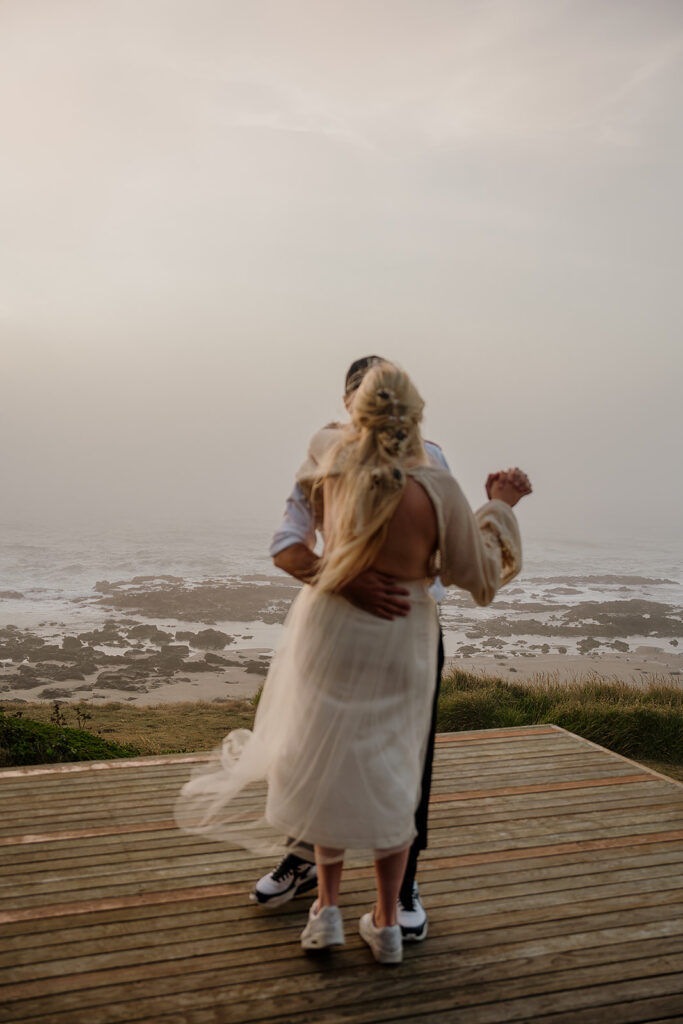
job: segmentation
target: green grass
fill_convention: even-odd
[[[134,747],[107,741],[98,736],[82,730],[0,714],[0,767],[49,763],[110,759],[134,756],[140,752]]]
[[[163,704],[149,707],[118,703],[70,705],[41,702],[25,703],[5,701],[0,709],[0,766],[123,757],[128,756],[188,752],[211,749],[232,729],[252,727],[255,710],[253,701],[236,700],[224,703],[183,703]],[[31,739],[31,724],[36,726],[35,737]],[[75,728],[78,724],[87,724],[87,730]]]
[[[438,730],[447,731],[512,727],[545,723],[555,724],[625,756],[644,763],[665,774],[683,779],[683,690],[667,684],[639,687],[597,680],[566,685],[552,682],[527,685],[455,672],[444,677],[439,708]],[[213,748],[230,729],[251,727],[257,703],[256,699],[216,703],[179,703],[145,707],[128,704],[82,705],[23,704],[6,702],[0,717],[0,765],[20,764],[205,750]],[[87,722],[89,732],[71,727]]]
[[[566,684],[553,683],[526,685],[456,672],[443,679],[439,710],[438,731],[454,731],[521,726],[545,723],[557,725],[630,758],[683,765],[683,690],[670,685],[653,685],[641,688],[618,683],[595,681]]]

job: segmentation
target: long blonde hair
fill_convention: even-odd
[[[419,428],[425,404],[407,374],[391,363],[383,362],[369,369],[356,391],[350,407],[351,423],[343,429],[342,437],[323,460],[312,491],[319,494],[326,478],[336,479],[334,529],[326,544],[321,566],[315,582],[324,591],[337,591],[372,564],[385,541],[389,522],[401,499],[406,483],[405,467],[427,461]]]

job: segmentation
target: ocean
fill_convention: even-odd
[[[448,654],[520,653],[520,649],[540,652],[579,653],[648,648],[672,653],[683,638],[683,561],[677,544],[653,540],[632,542],[551,540],[526,536],[523,571],[487,609],[476,608],[466,594],[452,590],[440,609]],[[64,525],[48,527],[18,522],[4,523],[0,531],[0,627],[11,625],[51,638],[96,626],[112,614],[102,602],[102,583],[119,584],[118,591],[154,589],[160,576],[174,579],[163,584],[186,592],[196,587],[235,588],[258,587],[266,608],[269,594],[268,579],[286,578],[274,569],[268,553],[270,527],[249,522],[205,521],[180,525]],[[248,625],[257,645],[273,647],[281,626],[257,611]],[[192,618],[180,608],[157,617],[171,627]],[[235,631],[235,612],[210,619],[228,632]],[[141,604],[138,614],[149,620],[156,616]]]

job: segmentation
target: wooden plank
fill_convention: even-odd
[[[533,736],[550,735],[554,737],[562,735],[552,725],[543,726],[529,726],[507,729],[478,730],[449,733],[437,733],[436,740],[437,745],[468,743],[472,741],[485,741],[489,744],[504,740],[524,739]]]
[[[116,856],[124,862],[133,856],[133,851],[145,859],[168,856],[210,858],[221,853],[225,865],[236,871],[244,870],[246,877],[251,877],[261,864],[268,868],[271,862],[267,859],[254,859],[243,851],[225,848],[220,844],[170,831],[158,835],[151,839],[145,835],[137,837],[134,844],[117,842],[113,844],[109,840],[95,839],[90,842],[79,843],[72,856],[76,867],[88,858],[98,856],[105,858]],[[629,849],[625,848],[617,853],[608,850],[587,855],[590,860],[599,863],[629,856]],[[49,869],[56,855],[49,848],[43,847],[39,850],[39,867]],[[440,855],[441,848],[435,847],[433,840],[428,851],[420,858],[421,871],[427,869],[429,857]],[[25,847],[22,851],[21,864],[33,864],[38,856],[35,852],[27,855]],[[658,844],[657,849],[675,857],[676,846]],[[461,873],[478,873],[476,867],[469,869],[461,866],[457,869]],[[58,848],[61,854],[68,855],[68,850],[61,843]],[[486,870],[490,872],[498,869],[492,863]],[[562,861],[570,864],[573,859],[565,856]],[[575,854],[573,858],[580,862],[584,857]],[[540,867],[544,862],[539,860],[535,866]],[[507,870],[516,870],[512,864]]]
[[[89,970],[95,965],[107,966],[153,962],[216,951],[233,953],[266,947],[271,950],[279,944],[290,948],[305,920],[305,908],[298,919],[273,919],[266,921],[255,916],[242,922],[238,932],[225,921],[208,934],[200,928],[193,935],[180,928],[180,939],[175,942],[171,941],[173,929],[159,935],[159,941],[154,943],[126,942],[112,948],[109,939],[101,943],[98,949],[85,942],[80,952],[70,943],[68,947],[54,948],[51,957],[29,955],[10,960],[2,975],[4,982],[16,982],[35,977],[46,977]],[[436,926],[434,942],[430,942],[430,956],[437,956],[443,942],[460,933],[456,923],[443,917],[442,912],[434,914],[432,924]],[[347,924],[354,928],[357,914],[367,909],[370,900],[366,899],[356,906],[343,905]],[[562,893],[559,898],[536,900],[535,906],[560,907],[564,906]],[[683,949],[680,933],[669,930],[669,937],[675,933],[674,947]],[[525,900],[520,900],[512,907],[518,911]],[[604,895],[604,899],[618,895],[613,891]],[[531,906],[531,898],[527,897],[526,902]],[[506,906],[500,906],[501,912],[505,912]]]
[[[611,1004],[608,1011],[610,1024],[680,1024],[683,1020],[680,995],[669,997],[654,997],[643,1000],[630,1001],[621,1005]],[[554,1014],[536,1018],[535,1024],[605,1024],[605,1006],[598,1008],[590,1008],[578,1011],[572,1010],[568,1013]],[[653,1018],[653,1014],[665,1013],[667,1015],[658,1020]]]
[[[507,773],[510,768],[521,771],[524,767],[535,770],[548,764],[583,768],[593,764],[607,767],[609,763],[597,753],[587,757],[577,757],[576,752],[568,751],[560,756],[551,752],[540,754],[535,750],[522,755],[520,751],[516,758],[513,754],[504,759],[479,753],[471,758],[443,763],[439,776],[444,779],[451,777],[457,778],[461,775],[468,777],[477,772]],[[75,792],[86,802],[96,802],[105,793],[111,796],[124,790],[129,793],[132,780],[119,775],[106,778],[98,777],[88,781],[88,787],[79,786],[78,791],[72,786],[66,792],[61,784],[52,794],[50,786],[32,784],[28,788],[26,783],[10,788],[5,781],[2,785],[3,799],[10,803],[14,802],[18,807],[30,796],[37,806],[42,802],[47,806],[51,804],[57,807],[69,804]],[[184,769],[175,776],[165,775],[163,780],[156,778],[154,773],[147,773],[144,778],[136,779],[136,788],[140,796],[168,795],[172,799],[176,785],[180,785],[191,774]],[[627,762],[628,771],[620,771],[623,776],[642,775],[650,781],[656,780],[657,776],[645,769]],[[618,771],[617,765],[609,765],[610,770]]]
[[[502,848],[481,853],[469,853],[452,856],[437,856],[427,851],[423,861],[441,869],[457,867],[461,864],[483,864],[498,861],[518,860],[533,857],[551,857],[584,850],[597,850],[646,845],[650,842],[679,841],[683,839],[683,830],[660,831],[644,830],[640,832],[595,839],[575,840],[564,843],[511,847],[507,841],[491,844]],[[138,889],[138,882],[126,882],[100,887],[95,886],[89,894],[86,885],[81,887],[81,891],[89,895],[82,901],[44,905],[45,899],[42,892],[31,895],[18,894],[6,900],[5,905],[12,908],[0,912],[0,924],[16,920],[28,920],[35,916],[62,916],[68,913],[86,913],[96,906],[109,905],[111,900],[128,900],[130,896],[126,889]],[[167,881],[162,877],[158,877],[154,892],[145,895],[151,904],[168,901],[168,889],[176,884],[173,879]],[[358,877],[358,872],[367,877],[372,871],[371,867],[349,868],[346,878]],[[211,886],[199,887],[206,892],[205,898],[211,898]],[[226,889],[224,885],[214,886],[218,896]],[[232,891],[242,891],[239,887],[227,886]]]
[[[173,974],[161,974],[163,965],[145,965],[137,981],[134,970],[78,976],[78,982],[88,985],[75,991],[73,978],[59,978],[23,986],[8,986],[5,991],[10,999],[21,990],[20,1002],[11,1008],[16,1021],[40,1012],[40,999],[34,993],[43,988],[49,995],[55,1024],[66,1010],[72,1013],[72,1024],[86,1023],[83,1007],[103,1005],[119,1013],[106,1019],[130,1021],[130,1007],[134,1005],[137,1019],[150,1009],[155,1013],[229,1003],[238,1021],[295,1020],[305,1024],[334,1020],[338,1012],[353,1013],[352,1019],[367,1024],[390,1019],[399,1009],[401,1018],[411,1020],[428,1006],[432,1010],[462,1009],[495,1001],[534,1000],[539,1010],[596,1004],[596,989],[602,988],[597,1005],[604,1004],[603,992],[610,989],[609,996],[639,998],[683,992],[683,952],[617,962],[566,967],[561,963],[544,963],[540,973],[531,961],[511,961],[475,968],[454,963],[450,971],[428,972],[429,982],[416,987],[412,959],[410,971],[379,971],[368,950],[355,938],[353,948],[342,951],[332,959],[338,966],[321,976],[318,969],[305,967],[305,958],[298,952],[302,968],[296,993],[283,993],[275,982],[264,993],[248,985],[244,1000],[237,1003],[235,987],[222,985],[222,962],[207,970],[208,958],[179,962]],[[305,978],[316,984],[314,1001],[303,991]],[[106,984],[114,973],[119,979],[119,985]],[[526,964],[526,973],[520,973],[520,965]],[[422,956],[422,963],[429,965],[429,958]],[[419,952],[413,959],[420,962]]]
[[[0,769],[0,783],[5,779],[79,774],[84,772],[109,771],[124,769],[136,769],[142,767],[159,767],[164,765],[197,763],[209,761],[212,755],[205,753],[163,755],[135,758],[123,758],[118,760],[77,762],[73,763],[62,763],[47,765],[34,765]]]
[[[519,979],[559,968],[565,970],[613,965],[617,973],[625,963],[676,956],[675,949],[670,939],[645,939],[640,953],[635,942],[590,949],[585,948],[563,949],[559,952],[537,952],[536,956],[522,955],[511,957],[500,950],[492,957],[485,950],[469,956],[444,953],[436,962],[427,957],[412,958],[408,965],[413,986],[418,982],[432,991],[439,983],[438,978],[454,967],[463,976],[467,973],[476,975],[480,985],[499,980],[501,975],[510,979]],[[342,998],[349,993],[349,988],[359,980],[372,982],[373,965],[368,963],[365,949],[354,938],[354,952],[347,959],[347,968],[352,965],[352,972],[345,970],[322,973],[306,962],[298,948],[294,957],[274,965],[276,971],[281,967],[285,973],[270,974],[267,963],[260,962],[258,971],[250,973],[248,978],[238,969],[223,975],[220,989],[235,1001],[251,999],[258,983],[268,982],[272,999],[287,998],[319,1003],[321,991],[333,984]],[[96,1006],[103,996],[96,988],[91,988],[84,996],[84,1002]],[[52,1000],[55,1010],[63,1001],[58,997]],[[154,967],[150,967],[146,977],[155,978]],[[208,966],[209,958],[204,958],[203,964]]]
[[[453,901],[428,904],[431,924],[430,955],[435,955],[441,942],[456,937],[467,949],[472,943],[472,934],[487,930],[508,935],[509,929],[537,922],[552,934],[570,935],[590,931],[596,920],[601,924],[618,908],[629,915],[616,923],[630,922],[634,911],[639,920],[664,919],[680,922],[683,899],[680,891],[668,890],[665,886],[633,897],[623,904],[613,892],[591,900],[576,896],[577,909],[567,914],[565,902],[555,894],[539,901],[528,895],[524,900],[499,902],[492,896],[473,905]],[[227,935],[233,944],[233,951],[244,953],[265,943],[289,942],[305,922],[310,897],[286,914],[261,913],[244,905],[223,908],[212,905],[198,914],[196,904],[186,903],[191,912],[167,917],[173,908],[163,907],[163,916],[154,919],[155,935],[172,937],[177,928],[184,936],[190,936],[196,927],[196,939],[205,938],[204,929],[212,929],[207,935]],[[51,932],[43,928],[22,945],[28,950],[24,962],[41,962],[52,957],[48,947],[54,947],[53,953],[64,955],[63,944],[68,941],[69,956],[79,935],[89,951],[96,942],[108,950],[111,937],[119,936],[122,948],[146,944],[135,937],[147,935],[147,918],[108,921],[101,926],[65,927]],[[372,894],[368,892],[341,900],[346,921],[352,923],[372,904]],[[9,955],[8,966],[19,962]],[[10,953],[17,954],[18,944]]]
[[[537,865],[549,862],[543,860],[549,856],[561,858],[562,863],[570,863],[570,856],[546,846],[536,858],[533,848],[519,846],[517,854],[505,842],[498,844],[504,856],[492,859],[489,855],[493,844],[489,842],[486,846],[486,854],[467,856],[468,851],[480,849],[476,844],[462,845],[458,848],[466,853],[460,855],[455,864],[452,857],[444,859],[443,852],[448,852],[449,847],[431,845],[420,859],[420,875],[446,869],[463,874],[469,866],[478,874],[478,864],[487,863],[486,873],[500,869],[511,871],[526,869],[525,863],[515,865],[515,860],[528,861]],[[643,851],[619,843],[593,851],[594,843],[589,844],[588,852],[596,855],[593,859],[598,864],[603,858],[612,863],[638,852],[649,853],[665,850],[675,859],[679,859],[680,843],[659,842],[656,835],[643,836],[653,848]],[[253,878],[257,867],[249,868],[249,862],[238,857],[234,860],[225,855],[225,869],[235,878]],[[346,880],[371,877],[372,867],[365,863],[345,868]],[[174,847],[167,845],[158,847],[160,857],[167,857]],[[190,844],[184,847],[187,856],[192,859],[194,847]],[[269,866],[268,860],[253,863]],[[198,846],[198,856],[207,848]],[[154,848],[149,848],[149,853],[154,854]],[[127,859],[124,852],[122,862]],[[212,844],[213,851],[218,848]]]
[[[627,782],[623,777],[602,775],[596,776],[586,775],[583,779],[569,780],[565,778],[556,779],[551,782],[544,780],[511,785],[508,780],[503,780],[503,784],[489,787],[460,784],[459,780],[444,780],[437,776],[433,788],[434,795],[457,794],[462,802],[470,799],[484,807],[491,805],[524,808],[528,806],[572,806],[575,802],[588,799],[592,801],[622,799],[648,801],[652,798],[683,805],[683,797],[654,781],[631,775]],[[470,793],[481,793],[481,795],[470,797]],[[544,789],[535,789],[543,784]],[[571,780],[572,785],[564,785]]]
[[[519,870],[519,865],[494,865],[483,874],[476,867],[462,869],[458,872],[419,871],[425,902],[433,915],[435,906],[443,903],[446,892],[457,902],[461,890],[499,890],[502,894],[509,890],[509,886],[517,886],[533,880],[546,881],[561,886],[564,879],[569,887],[580,886],[584,878],[593,879],[597,885],[605,873],[638,878],[641,869],[645,869],[647,878],[657,872],[681,875],[682,850],[678,854],[661,852],[646,856],[639,851],[632,851],[628,857],[620,853],[619,859],[591,854],[574,855],[556,863],[548,860],[530,861],[528,870]],[[85,926],[82,918],[66,919],[49,919],[10,926],[13,948],[33,942],[33,936],[55,934],[54,942],[67,941],[65,935],[97,936],[103,928],[108,933],[146,928],[147,910],[143,909],[115,913],[92,914],[87,918],[92,924]],[[233,922],[254,910],[246,907],[243,894],[222,899],[219,911],[205,909],[200,913],[190,902],[182,913],[171,907],[157,908],[155,920],[168,922],[164,927],[171,927],[172,920],[183,921],[183,927],[189,927],[195,919],[207,922],[213,920]],[[342,900],[345,905],[368,897],[374,887],[371,876],[354,880],[351,896],[346,890],[346,879],[342,887]],[[306,906],[305,897],[282,907],[276,914],[256,909],[256,916],[265,922],[297,912],[297,907]]]
[[[245,890],[231,885],[211,884],[213,885],[191,887],[186,889],[160,890],[141,893],[43,906],[18,908],[6,911],[0,911],[0,924],[7,924],[18,921],[87,914],[96,911],[132,906],[149,906],[168,903],[206,899],[215,899],[225,895],[243,894]]]
[[[130,863],[124,863],[115,870],[105,865],[73,872],[50,873],[36,881],[7,880],[6,888],[10,891],[5,903],[6,907],[26,907],[51,900],[58,896],[65,898],[73,894],[79,894],[86,899],[123,895],[128,892],[138,890],[141,884],[149,883],[156,889],[180,886],[187,887],[205,880],[207,875],[207,865],[202,861],[191,859],[179,864],[171,857],[164,861],[136,867]],[[212,873],[213,884],[234,884],[237,891],[243,891],[244,886],[239,884],[240,874],[225,870],[218,858]],[[367,878],[371,874],[368,867]]]
[[[114,976],[101,972],[120,967],[130,983],[136,981],[128,967],[136,970],[140,980],[165,977],[164,963],[174,959],[178,962],[192,954],[192,967],[186,973],[220,967],[222,987],[280,979],[292,979],[308,972],[315,974],[315,964],[303,958],[298,942],[299,925],[273,935],[272,942],[266,934],[259,944],[249,943],[242,947],[228,937],[205,938],[182,947],[182,942],[144,945],[140,948],[62,960],[61,974],[72,981],[63,981],[63,992],[78,991],[80,981],[93,993],[88,1000],[95,1003],[99,997],[97,981],[115,981]],[[441,973],[455,965],[466,969],[505,963],[512,976],[539,973],[548,964],[557,963],[579,965],[639,958],[645,955],[663,955],[668,951],[681,954],[680,921],[677,932],[672,931],[674,923],[670,921],[668,930],[638,929],[606,931],[599,934],[625,940],[596,943],[590,935],[562,935],[541,941],[538,937],[523,943],[497,942],[493,936],[487,943],[459,948],[456,934],[440,936],[428,956],[411,948],[408,962],[413,973]],[[29,965],[36,983],[44,981],[43,992],[50,993],[48,965]],[[337,966],[368,967],[367,958],[353,954]],[[15,990],[15,994],[33,998],[38,989],[34,986]],[[367,952],[353,934],[347,933],[349,947]],[[141,968],[146,963],[157,965],[151,973]],[[179,973],[171,963],[168,974]]]
[[[648,833],[640,835],[629,835],[613,837],[606,839],[595,839],[532,847],[522,847],[515,849],[468,854],[457,857],[442,857],[438,859],[439,867],[456,867],[462,864],[478,864],[489,863],[499,860],[510,860],[531,857],[557,856],[582,850],[595,850],[643,845],[652,842],[680,842],[683,838],[683,829]]]
[[[25,832],[23,823],[15,818],[12,825],[0,839],[0,847],[46,842],[131,831],[131,827],[139,822],[142,830],[162,827],[174,828],[175,824],[168,812],[160,800],[145,805],[136,800],[134,811],[127,810],[122,795],[120,811],[126,821],[116,820],[112,807],[107,817],[99,805],[97,816],[102,824],[97,824],[94,819],[87,827],[76,829],[70,827],[71,821],[83,821],[84,814],[72,808],[68,815],[59,815],[45,811],[26,819],[35,829],[38,825],[38,831]],[[438,788],[431,797],[431,816],[435,819],[439,812],[439,803],[453,804],[475,801],[479,808],[493,806],[497,809],[522,807],[531,808],[544,805],[542,801],[512,801],[512,797],[525,795],[534,796],[571,790],[577,799],[595,798],[596,794],[583,791],[608,788],[612,791],[606,797],[613,800],[626,794],[634,800],[636,791],[628,788],[630,784],[648,782],[647,777],[632,776],[625,778],[605,778],[493,788],[486,790],[468,790],[442,791]],[[678,800],[675,795],[660,794],[656,802],[660,804],[667,803],[671,806],[683,806],[683,801]],[[43,823],[58,826],[42,832]],[[570,810],[574,804],[573,799],[565,804]],[[640,803],[652,803],[644,796]],[[11,815],[12,811],[8,806],[5,812]]]
[[[3,981],[7,983],[94,971],[224,953],[224,983],[229,983],[288,976],[301,973],[301,965],[288,956],[295,951],[300,922],[291,917],[276,928],[262,920],[260,934],[253,930],[238,935],[228,924],[196,927],[191,931],[179,928],[157,932],[155,943],[141,941],[141,935],[124,937],[116,944],[107,939],[95,944],[91,941],[53,948],[53,957],[33,958],[30,950],[3,973]],[[593,934],[565,933],[547,940],[537,938],[521,943],[490,943],[477,949],[468,944],[462,949],[454,948],[453,938],[458,936],[458,930],[439,928],[430,944],[428,962],[431,970],[447,970],[455,952],[461,957],[459,963],[474,967],[522,957],[527,963],[532,957],[588,949],[585,959],[587,964],[607,955],[609,946],[619,946],[620,952],[608,954],[612,958],[637,958],[644,955],[643,942],[661,940],[656,952],[682,950],[683,921],[679,919],[637,927],[602,930],[599,943]],[[266,962],[260,954],[247,959],[244,955],[250,950],[261,950],[268,947],[269,953]],[[355,929],[356,919],[345,911],[348,933]],[[538,971],[542,966],[541,961],[535,961]],[[238,962],[235,954],[242,954]]]
[[[247,893],[269,862],[176,831],[170,813],[178,789],[194,765],[188,758],[147,759],[120,772],[98,768],[0,777],[5,812],[0,861],[8,869],[0,885],[10,895],[0,943],[0,975],[7,983],[2,994],[14,999],[8,1019],[95,1024],[118,1021],[283,1021],[436,1021],[533,1020],[572,1012],[574,996],[589,990],[593,999],[578,1009],[606,1017],[615,1003],[659,1000],[662,1015],[681,992],[672,988],[683,950],[683,812],[683,790],[636,765],[553,727],[459,734],[440,741],[437,753],[429,849],[419,862],[422,890],[431,914],[429,944],[409,950],[400,973],[379,970],[354,934],[345,950],[325,964],[302,957],[296,940],[310,896],[268,915],[247,903]],[[353,857],[344,878],[343,906],[348,917],[364,912],[373,897],[372,865]]]
[[[604,812],[630,808],[683,807],[683,801],[659,790],[653,792],[647,787],[611,786],[584,787],[570,792],[549,790],[525,795],[502,795],[496,798],[485,796],[475,801],[463,800],[435,799],[451,795],[437,790],[430,805],[430,820],[437,820],[445,814],[456,815],[460,818],[467,816],[483,817],[488,814],[527,816],[537,816],[581,813],[595,809]],[[448,805],[442,808],[440,804]]]
[[[665,887],[661,891],[643,892],[611,898],[607,894],[595,900],[574,898],[570,904],[551,900],[548,906],[541,906],[538,897],[530,899],[530,908],[518,909],[523,902],[519,900],[517,906],[502,908],[500,900],[483,900],[467,904],[460,902],[449,908],[460,919],[460,911],[466,905],[463,915],[467,918],[461,925],[465,930],[476,925],[476,918],[487,918],[494,914],[493,927],[504,917],[521,915],[524,920],[552,918],[558,905],[566,919],[600,911],[604,913],[619,906],[626,910],[666,902],[673,904],[683,902],[683,892],[679,886]],[[71,918],[86,914],[132,907],[146,907],[177,903],[193,904],[204,899],[213,901],[229,895],[246,897],[248,890],[237,890],[228,886],[214,885],[184,889],[160,890],[116,897],[46,906],[42,915],[39,907],[24,908],[2,912],[2,923],[6,925],[16,922],[35,920],[43,922],[49,918],[67,917]]]
[[[430,829],[437,840],[441,840],[450,829],[466,830],[471,835],[498,833],[498,828],[504,828],[506,836],[519,832],[519,810],[506,808],[478,810],[471,805],[438,807],[430,816]],[[539,836],[549,833],[560,837],[566,832],[572,832],[578,829],[589,831],[605,820],[605,808],[598,806],[587,808],[570,804],[564,813],[557,808],[536,813],[530,808],[525,820],[528,835]],[[612,806],[609,813],[610,830],[626,825],[636,826],[650,822],[676,826],[683,824],[683,813],[680,804],[672,803],[664,805],[630,805],[626,807]]]
[[[118,835],[174,829],[176,825],[174,819],[161,819],[153,822],[123,823],[92,828],[68,829],[55,832],[21,834],[0,838],[0,846],[9,846],[22,845],[87,838],[98,836]]]
[[[275,975],[291,972],[289,968],[293,966],[296,973],[307,970],[308,964],[302,960],[295,941],[296,931],[290,926],[287,933],[277,942],[266,941],[259,950],[240,948],[223,961],[224,971],[236,970],[238,979],[245,980],[247,976],[257,978],[260,971]],[[431,950],[427,962],[433,957],[445,953],[448,958],[446,970],[452,966],[454,954],[468,953],[477,947],[495,951],[497,935],[489,932],[474,932],[463,938],[458,930],[451,937],[437,936],[438,947]],[[570,944],[566,948],[575,948],[570,943],[577,937],[579,947],[590,947],[590,941],[582,942],[582,936],[561,935],[561,922],[550,922],[513,929],[506,928],[503,933],[507,940],[529,940],[533,945],[545,937],[557,934],[561,942],[567,940]],[[654,920],[667,912],[662,907],[639,911],[635,914],[641,921]],[[499,948],[497,954],[498,958],[508,959],[510,955],[516,955],[514,941],[508,941],[505,949]],[[607,917],[591,919],[593,924],[600,921],[619,925],[620,915],[616,914]],[[264,948],[268,950],[264,959]],[[221,979],[227,977],[223,972]]]
[[[453,834],[452,839],[436,839],[421,859],[421,864],[427,864],[430,859],[441,862],[444,849],[454,849],[459,855],[484,850],[488,853],[495,852],[514,857],[514,850],[520,850],[523,857],[531,856],[529,845],[515,844],[511,847],[510,838],[514,838],[512,824],[506,830],[506,839],[496,840],[492,837],[502,835],[497,827],[477,826],[481,842],[467,842],[474,839],[475,827],[463,829],[457,821],[452,825],[433,829],[436,836]],[[679,838],[678,830],[660,834],[653,830],[653,821],[634,828],[634,842],[671,842]],[[145,846],[145,850],[151,857],[177,855],[172,842],[173,834],[163,836],[154,846]],[[600,835],[606,835],[611,830],[615,835],[605,848],[628,846],[624,825],[613,828],[600,830]],[[557,836],[555,829],[544,827],[544,819],[521,834],[524,839],[535,836]],[[235,869],[248,862],[236,851],[233,859],[226,853],[224,857],[225,864],[229,864]],[[216,854],[221,851],[218,843],[207,846],[201,843],[198,847],[198,856],[212,851]],[[541,856],[554,856],[564,851],[555,849],[555,845],[542,844],[545,848]],[[195,851],[192,843],[182,847],[187,857]],[[584,835],[588,835],[588,829],[584,829]],[[125,850],[121,859],[126,859]],[[49,866],[48,860],[44,866]]]
[[[679,1024],[683,1019],[678,1013],[681,1001],[680,994],[604,1005],[580,1010],[571,1009],[567,1012],[533,1017],[534,1024],[605,1024],[606,1015],[610,1024]],[[531,1018],[518,1016],[516,1007],[498,1003],[487,1006],[467,1008],[467,1020],[454,1018],[451,1012],[422,1014],[412,1019],[411,1024],[500,1024],[507,1021],[520,1021],[527,1024]],[[215,1024],[216,1018],[208,1015],[213,1011],[193,1011],[182,1020],[176,1016],[160,1018],[144,1018],[157,1024],[206,1024],[210,1021]],[[651,1015],[665,1012],[667,1017],[656,1020]],[[395,1024],[397,1018],[393,1017],[387,1024]]]
[[[515,779],[514,784],[536,784],[539,780],[539,769],[534,770],[533,765],[522,763],[512,766],[500,767],[495,764],[488,766],[479,766],[475,764],[466,768],[459,768],[456,773],[441,773],[441,778],[466,782],[480,778],[487,780],[501,779],[501,785],[509,784],[508,779]],[[547,781],[560,782],[566,779],[585,779],[622,776],[627,773],[619,766],[598,761],[584,762],[573,758],[571,764],[558,767],[545,766],[542,773]],[[634,770],[632,774],[644,774]]]
[[[69,964],[82,957],[104,957],[114,957],[119,965],[132,956],[138,962],[139,951],[143,950],[147,958],[187,955],[191,948],[194,955],[226,948],[229,943],[233,952],[244,952],[255,945],[249,938],[262,933],[268,937],[278,931],[294,935],[306,911],[307,901],[301,901],[299,914],[284,914],[245,912],[243,907],[229,915],[218,912],[157,918],[154,944],[147,941],[148,920],[121,922],[118,928],[109,924],[100,927],[92,926],[13,937],[11,950],[2,953],[2,965],[12,968],[30,964],[45,964],[48,974],[53,972],[52,964],[63,961],[65,973]],[[488,957],[530,956],[542,949],[546,951],[588,947],[683,934],[683,917],[672,908],[673,917],[603,929],[585,931],[581,923],[578,931],[561,931],[559,935],[543,940],[539,934],[528,940],[492,944],[490,939],[485,948]],[[437,910],[430,908],[432,927],[429,949],[430,958],[438,957],[442,951],[453,952],[453,939],[460,935],[459,923],[446,916],[445,909],[436,903]],[[347,929],[354,930],[356,918],[371,901],[371,893],[359,899],[357,894],[342,903]],[[268,970],[276,970],[271,957],[265,966],[259,957],[256,964]],[[471,953],[476,946],[470,936],[464,944],[464,951]],[[226,972],[235,965],[226,959]],[[11,980],[8,975],[3,974],[3,980]]]
[[[580,986],[584,980],[576,970],[568,979],[558,974],[553,980],[524,981],[521,985],[510,981],[503,985],[476,986],[472,985],[443,993],[431,988],[421,997],[403,995],[403,985],[392,996],[387,983],[375,986],[380,995],[374,1001],[337,1003],[331,1008],[302,1009],[295,1002],[291,1010],[285,1001],[277,1005],[266,999],[234,1004],[226,993],[219,991],[213,994],[212,1007],[229,1004],[231,1016],[222,1019],[248,1024],[267,1020],[275,1024],[359,1024],[380,1024],[390,1021],[414,1022],[417,1013],[426,1010],[443,1012],[445,1021],[457,1021],[456,1011],[467,1011],[460,1020],[480,1024],[503,1021],[536,1021],[541,1014],[598,1005],[611,1007],[636,998],[647,999],[668,994],[680,995],[683,990],[683,975],[651,976],[633,981],[590,983],[586,975],[586,987],[543,991],[544,985],[564,985],[575,979]],[[526,985],[533,991],[530,996],[522,995],[520,989]],[[202,1003],[207,1004],[209,994],[204,992],[200,997]],[[472,1011],[473,1007],[480,1008],[475,1019]],[[86,1024],[75,1018],[73,1024]]]
[[[498,934],[487,931],[471,932],[464,939],[459,931],[437,932],[433,946],[430,937],[430,949],[426,960],[447,971],[464,955],[474,957],[477,950],[484,957],[479,963],[491,963],[516,956],[530,961],[541,952],[558,953],[570,949],[584,949],[623,942],[636,943],[646,939],[680,934],[680,919],[663,921],[664,907],[651,907],[634,914],[639,920],[626,927],[618,921],[618,913],[590,920],[592,924],[605,923],[612,926],[592,931],[565,932],[560,921],[517,927]],[[289,941],[269,946],[265,958],[262,949],[239,948],[223,959],[224,981],[235,978],[242,982],[267,982],[268,978],[301,973],[307,966],[297,954],[295,920],[286,935]],[[205,948],[211,952],[211,940],[224,934],[215,930],[208,934],[198,926],[197,933],[207,944]],[[143,941],[148,932],[137,932],[138,946],[149,948],[152,943]],[[154,933],[163,944],[167,937],[166,931],[157,929]],[[172,941],[173,932],[169,932],[167,941]],[[134,945],[135,936],[131,936],[130,946]],[[506,941],[501,943],[501,933]]]
[[[52,876],[77,872],[80,878],[97,875],[99,872],[117,870],[123,865],[142,870],[172,861],[180,867],[199,861],[205,871],[213,864],[225,871],[241,872],[249,862],[238,856],[228,858],[216,843],[191,845],[180,847],[167,842],[158,846],[123,845],[114,848],[110,847],[103,854],[87,848],[82,852],[69,854],[65,851],[38,859],[17,857],[5,865],[0,886],[34,881],[39,883],[46,870]],[[433,837],[439,834],[439,822],[431,821],[431,833]],[[458,820],[458,827],[465,827],[470,819]],[[639,811],[634,820],[642,820],[643,812]],[[580,820],[592,821],[590,816],[582,815]],[[590,809],[592,814],[599,809]],[[544,817],[545,822],[553,818]],[[545,813],[550,816],[550,808]]]
[[[534,783],[521,786],[510,786],[487,789],[472,790],[449,793],[435,793],[430,802],[434,803],[445,802],[453,802],[459,800],[479,800],[486,797],[496,797],[548,792],[560,792],[570,790],[580,790],[591,788],[648,782],[652,780],[646,775],[628,775],[604,777],[585,780],[558,781],[553,783]]]

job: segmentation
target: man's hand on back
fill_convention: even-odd
[[[389,575],[369,568],[360,574],[340,591],[341,596],[363,610],[378,617],[391,620],[397,617],[404,617],[410,610],[410,604],[401,598],[409,596],[409,591],[399,585],[395,579]],[[304,543],[295,543],[274,556],[274,565],[301,581],[307,583],[311,582],[319,567],[320,560]]]
[[[401,598],[409,596],[409,591],[399,585],[392,576],[373,569],[368,569],[360,574],[339,592],[342,596],[361,609],[380,618],[392,620],[396,617],[404,617],[409,613],[411,605]]]

